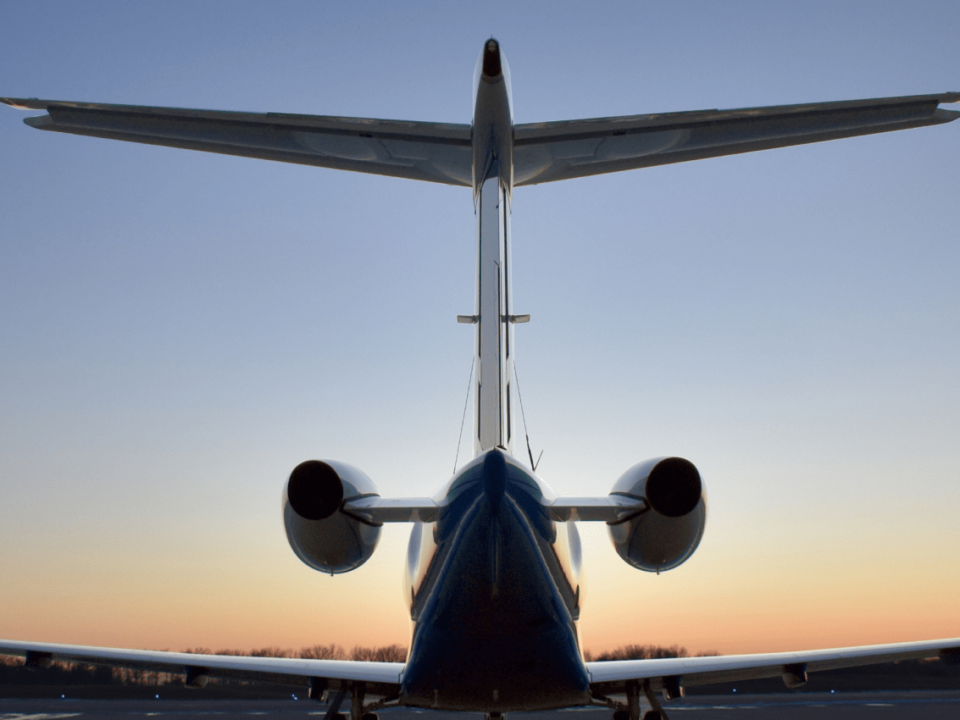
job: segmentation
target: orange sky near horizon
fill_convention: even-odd
[[[334,643],[345,647],[408,644],[410,627],[401,598],[400,582],[406,527],[388,527],[376,555],[358,571],[331,578],[308,569],[291,554],[280,531],[272,541],[262,531],[243,538],[210,536],[202,551],[189,541],[158,546],[148,537],[79,539],[68,548],[46,546],[41,533],[27,538],[19,553],[3,553],[0,571],[4,575],[2,637],[14,639],[177,650],[200,647],[212,649],[291,648]],[[630,569],[613,553],[602,525],[581,525],[586,557],[586,579],[580,635],[585,648],[596,653],[626,644],[682,645],[692,652],[717,651],[725,654],[842,646],[960,636],[952,589],[960,585],[960,570],[946,559],[947,547],[931,553],[938,531],[909,538],[867,538],[873,547],[849,547],[842,553],[788,552],[790,540],[770,524],[748,537],[711,541],[709,520],[707,536],[698,552],[684,566],[658,576]],[[844,542],[842,531],[819,528],[828,541]],[[753,542],[768,531],[770,544]]]

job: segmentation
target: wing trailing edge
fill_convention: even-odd
[[[404,663],[265,657],[214,655],[142,650],[136,650],[4,640],[0,640],[0,655],[23,657],[34,664],[52,661],[73,662],[181,674],[188,678],[199,673],[211,677],[233,678],[301,685],[321,679],[332,689],[339,689],[354,683],[364,682],[367,693],[388,697],[397,694]]]
[[[784,676],[786,682],[790,674],[821,671],[907,660],[960,655],[960,638],[795,652],[738,655],[590,662],[586,664],[591,680],[591,687],[595,694],[603,695],[624,693],[628,682],[649,681],[653,690],[660,690],[668,684],[694,686]]]

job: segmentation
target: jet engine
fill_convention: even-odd
[[[361,471],[345,463],[331,460],[310,460],[302,463],[293,470],[285,486],[282,500],[284,524],[289,544],[298,557],[307,565],[322,572],[333,574],[349,572],[366,562],[374,552],[380,537],[381,527],[343,510],[345,501],[359,497],[378,495],[373,482]]]
[[[627,470],[616,483],[610,494],[645,500],[645,509],[614,524],[608,524],[608,530],[616,550],[622,559],[632,566],[645,571],[659,572],[677,567],[692,555],[702,538],[706,517],[706,498],[699,472],[693,464],[683,458],[667,457],[641,462]]]

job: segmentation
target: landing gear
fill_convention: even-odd
[[[329,700],[329,705],[324,720],[347,720],[347,715],[338,711],[346,695],[346,690],[341,689],[333,696]],[[321,691],[312,687],[310,697],[320,700]]]
[[[642,693],[645,697],[651,708],[643,714],[642,720],[669,720],[667,716],[651,687],[649,679],[641,681],[627,681],[625,688],[627,701],[626,705],[615,703],[610,699],[599,696],[594,697],[599,700],[606,700],[608,706],[617,707],[613,714],[612,720],[641,720],[640,709],[640,697]],[[667,699],[682,697],[683,691],[680,677],[664,678],[664,694]]]
[[[364,720],[365,715],[369,713],[364,713],[364,707],[365,687],[364,683],[356,683],[351,689],[351,703],[350,720]]]
[[[506,715],[502,713],[498,712],[492,712],[486,714],[486,720],[506,720]]]
[[[642,689],[646,698],[650,704],[652,709],[645,713],[643,720],[668,720],[667,714],[664,711],[650,685],[649,680],[644,680]],[[681,690],[677,690],[677,697],[681,694]],[[679,688],[679,679],[676,683]]]

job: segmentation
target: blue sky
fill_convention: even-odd
[[[291,468],[307,457],[335,457],[359,466],[389,495],[430,494],[451,472],[474,341],[453,317],[474,307],[474,219],[468,190],[35,131],[21,124],[24,113],[0,107],[0,593],[0,636],[165,647],[369,642],[372,635],[405,642],[399,583],[405,529],[392,527],[371,564],[345,578],[318,578],[287,549],[279,515],[280,488]],[[620,564],[598,528],[586,528],[590,592],[583,628],[585,646],[678,641],[694,649],[753,650],[960,635],[942,599],[959,589],[960,429],[957,204],[960,128],[957,124],[519,189],[513,207],[516,310],[534,318],[517,330],[518,366],[534,452],[545,451],[539,473],[561,494],[604,494],[626,468],[645,457],[679,453],[699,465],[710,493],[711,511],[703,546],[686,566],[655,579]],[[160,3],[0,3],[0,94],[14,96],[222,109],[470,122],[472,69],[486,37],[497,36],[511,65],[516,122],[958,91],[960,7],[954,3],[815,2],[799,4],[685,2],[472,4]]]

